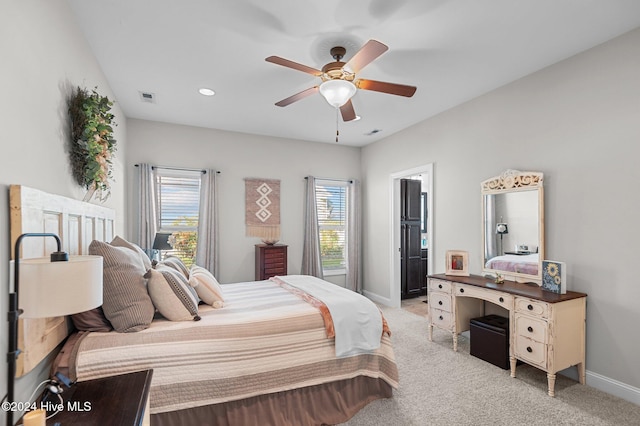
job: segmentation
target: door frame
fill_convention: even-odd
[[[434,215],[433,205],[434,193],[434,163],[430,163],[425,165],[393,173],[389,176],[390,200],[390,221],[389,225],[390,245],[390,274],[389,281],[391,285],[390,298],[391,306],[400,308],[401,304],[400,237],[400,179],[412,176],[419,174],[428,176],[427,190],[428,194],[427,207],[428,211],[427,226],[428,231],[427,238],[428,253],[427,267],[430,274],[433,269],[433,259]]]

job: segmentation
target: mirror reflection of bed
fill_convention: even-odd
[[[509,170],[502,175],[483,182],[483,268],[485,272],[497,273],[509,276],[532,280],[540,279],[541,265],[544,244],[543,223],[543,211],[542,174]],[[494,186],[494,182],[500,182],[500,186]]]

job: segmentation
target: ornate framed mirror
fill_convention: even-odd
[[[536,172],[522,172],[515,170],[507,170],[500,175],[483,181],[481,185],[482,201],[482,227],[483,231],[482,246],[483,259],[482,257],[483,272],[496,273],[517,281],[535,281],[540,285],[544,255],[544,209],[543,174]]]

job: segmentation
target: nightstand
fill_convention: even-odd
[[[149,393],[153,369],[82,382],[78,382],[69,389],[65,389],[62,394],[64,401],[64,410],[46,421],[48,426],[59,422],[62,426],[83,425],[81,426],[98,425],[102,426],[111,425],[115,426],[134,425],[150,425]]]

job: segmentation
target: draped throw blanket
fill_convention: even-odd
[[[299,275],[289,275],[271,278],[276,282],[281,282],[303,291],[319,300],[327,306],[333,321],[335,333],[335,345],[336,357],[345,357],[372,352],[379,348],[383,329],[382,315],[376,305],[364,296],[341,287],[311,276]]]
[[[247,178],[245,181],[245,197],[246,207],[245,211],[246,233],[247,236],[258,237],[266,241],[277,241],[280,237],[280,181],[272,179],[263,179]]]

